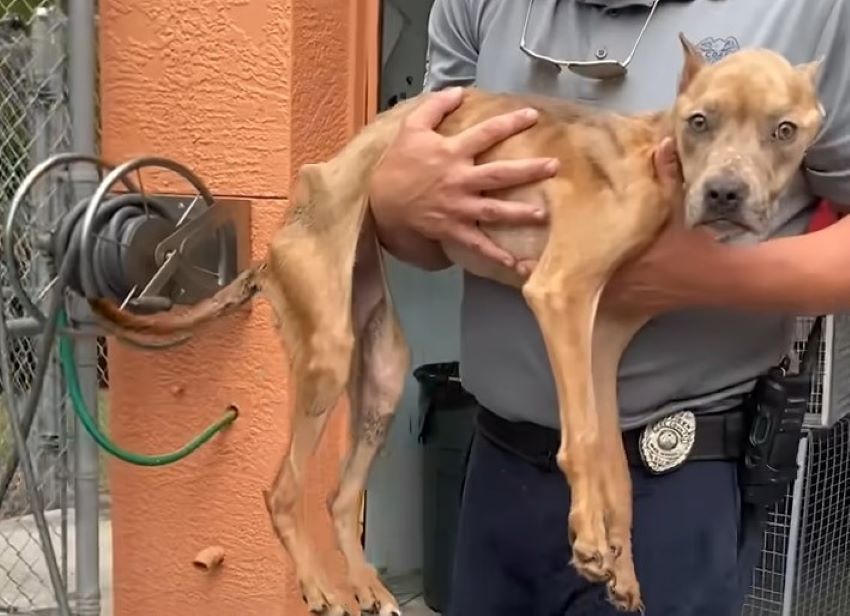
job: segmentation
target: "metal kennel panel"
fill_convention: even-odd
[[[799,541],[796,552],[795,575],[791,581],[790,603],[783,614],[795,616],[845,616],[850,613],[850,418],[843,418],[829,430],[812,431],[809,441],[804,483],[801,498],[799,524]]]
[[[827,315],[824,321],[824,335],[818,355],[817,373],[809,406],[809,412],[806,418],[806,426],[812,428],[829,428],[850,412],[850,315],[845,314]],[[814,319],[810,317],[799,317],[797,321],[793,349],[798,354],[805,350],[807,336]]]
[[[764,535],[760,561],[755,569],[743,612],[743,616],[845,616],[850,613],[850,416],[850,317],[843,315],[829,315],[825,320],[824,337],[818,356],[817,370],[806,420],[807,430],[798,454],[799,473],[784,499],[770,512]],[[813,318],[798,318],[793,347],[796,354],[803,351]]]
[[[793,527],[794,492],[793,487],[769,514],[764,534],[760,560],[753,573],[750,591],[746,599],[742,615],[747,616],[782,616],[785,599],[785,584],[788,574],[790,537]],[[803,485],[799,482],[795,485]]]

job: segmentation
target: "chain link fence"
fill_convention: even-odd
[[[34,166],[55,153],[69,150],[71,130],[65,79],[67,22],[60,3],[48,0],[0,0],[0,220],[5,219],[5,213],[19,184]],[[8,409],[0,408],[0,482],[0,614],[53,614],[56,603],[45,560],[20,473],[12,470],[13,442],[10,434]],[[27,443],[34,462],[51,536],[64,582],[69,585],[69,531],[72,527],[73,418],[55,356],[48,369],[43,393]],[[46,291],[50,282],[49,266],[34,244],[40,230],[46,230],[67,207],[58,182],[45,182],[22,209],[18,227],[34,231],[18,234],[11,246],[0,245],[0,252],[8,250],[14,257],[26,292],[35,299]],[[19,409],[30,394],[36,367],[36,353],[40,332],[24,328],[11,333],[13,395]],[[4,295],[7,319],[21,323],[28,316],[12,294],[4,265],[0,262],[0,290]]]

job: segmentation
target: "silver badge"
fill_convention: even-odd
[[[696,417],[692,411],[680,411],[664,418],[653,424],[649,425],[643,430],[640,440],[640,452],[643,462],[650,471],[656,474],[666,473],[678,467],[685,462],[693,447],[695,439],[696,423]]]

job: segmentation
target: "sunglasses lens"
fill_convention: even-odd
[[[615,61],[604,61],[602,62],[578,63],[571,64],[569,67],[572,72],[583,77],[600,80],[607,80],[625,77],[627,73],[627,68],[619,62]]]

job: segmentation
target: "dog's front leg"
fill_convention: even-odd
[[[598,420],[595,407],[591,368],[591,340],[595,314],[603,281],[589,272],[577,271],[574,264],[560,260],[557,250],[549,247],[523,289],[523,293],[537,320],[544,338],[557,390],[561,428],[561,442],[557,457],[557,463],[566,476],[572,497],[569,525],[574,558],[573,563],[580,574],[592,581],[607,581],[611,576],[609,552],[599,474],[600,449]]]
[[[598,463],[601,472],[607,531],[613,559],[613,575],[609,583],[609,598],[618,609],[634,612],[643,609],[633,558],[632,542],[633,502],[631,478],[621,436],[617,390],[618,368],[623,352],[635,334],[649,319],[642,315],[617,313],[607,308],[603,299],[596,320],[593,334],[592,361],[596,406],[599,416],[600,442],[602,453]]]

